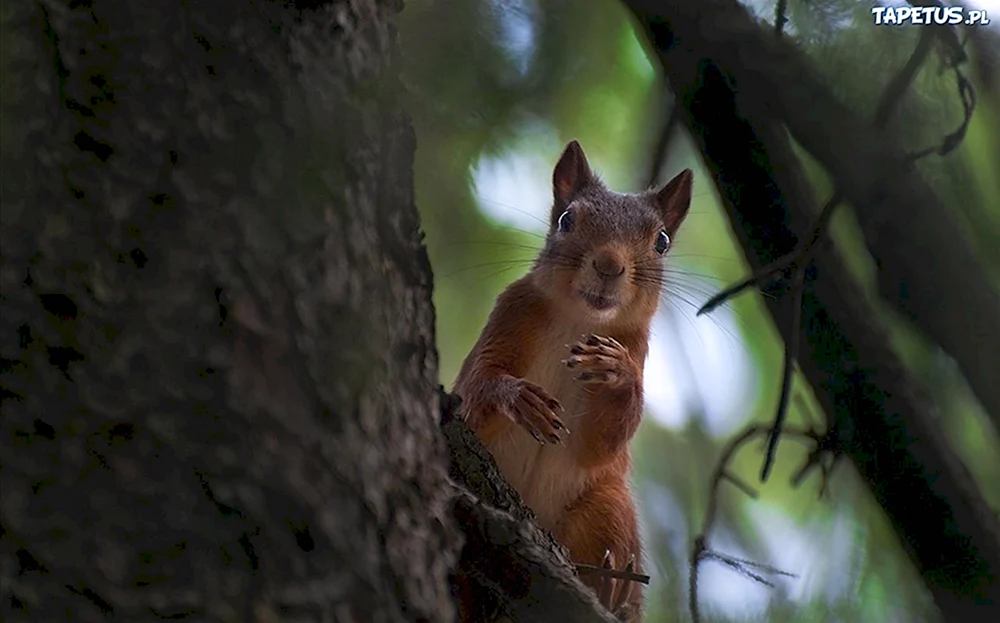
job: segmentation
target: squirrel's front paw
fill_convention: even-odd
[[[563,409],[560,403],[546,392],[541,386],[522,379],[513,379],[515,396],[509,403],[505,413],[516,423],[525,429],[541,444],[562,442],[561,434],[569,434],[569,431],[558,415]]]
[[[584,384],[591,385],[619,386],[628,381],[633,373],[634,364],[626,347],[613,338],[594,335],[590,335],[570,347],[571,356],[563,362],[566,367],[576,372],[575,378]]]

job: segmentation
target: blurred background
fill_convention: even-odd
[[[416,191],[434,271],[441,381],[448,388],[478,335],[499,291],[527,271],[542,242],[551,201],[551,169],[568,139],[579,138],[594,168],[615,191],[637,191],[649,185],[654,151],[672,104],[670,96],[624,8],[615,0],[408,0],[400,32],[409,110],[417,130]],[[637,496],[641,506],[651,583],[648,622],[688,621],[687,588],[691,542],[702,526],[712,470],[726,443],[752,422],[771,420],[780,390],[783,346],[757,294],[748,293],[705,317],[694,313],[714,292],[746,275],[748,270],[694,144],[678,131],[656,176],[660,184],[684,168],[695,170],[695,194],[691,211],[668,260],[670,280],[657,318],[646,373],[647,416],[635,442]],[[781,444],[775,473],[756,500],[724,486],[717,523],[710,536],[714,549],[794,573],[768,588],[713,561],[701,564],[699,593],[704,621],[934,621],[932,603],[876,502],[846,460],[838,466],[822,499],[817,473],[794,489],[789,482],[806,455],[792,440]],[[790,1],[786,31],[809,55],[837,94],[858,111],[871,111],[885,82],[910,55],[918,29],[873,27],[869,3],[844,0]],[[985,88],[963,145],[946,158],[925,159],[919,166],[964,227],[994,275],[1000,275],[1000,101]],[[951,362],[887,316],[900,355],[924,383],[945,416],[943,426],[995,510],[1000,504],[1000,443]],[[923,69],[896,117],[906,144],[923,148],[957,127],[962,115],[952,75],[942,71],[943,61],[931,59]],[[847,211],[838,212],[832,233],[847,250],[856,274],[874,296],[868,257]],[[798,381],[789,420],[805,424],[822,421],[805,384]],[[733,470],[747,482],[756,484],[762,458],[760,444],[751,444],[737,455]],[[772,20],[774,1],[745,2],[761,19]],[[992,11],[993,27],[1000,29],[1000,2],[967,2]],[[821,193],[830,192],[821,170],[810,170]]]

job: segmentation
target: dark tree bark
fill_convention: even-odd
[[[617,620],[599,605],[593,593],[578,582],[567,552],[550,535],[535,524],[534,516],[502,476],[491,456],[465,424],[454,417],[458,398],[446,396],[442,402],[443,428],[449,451],[449,472],[454,480],[471,493],[457,495],[454,506],[455,516],[468,541],[462,551],[458,573],[467,581],[475,607],[471,613],[476,621],[488,621],[505,616],[514,621],[572,621],[582,623],[612,623]]]
[[[869,485],[948,620],[994,618],[1000,607],[1000,551],[996,518],[990,513],[966,469],[942,436],[934,406],[889,347],[885,331],[832,244],[826,241],[815,254],[803,299],[800,365],[837,433],[834,447],[848,456]],[[801,89],[823,90],[800,59],[790,68],[778,62],[792,54],[787,47],[776,63],[763,68],[758,61],[763,40],[772,52],[777,43],[766,37],[737,3],[730,0],[664,1],[626,0],[648,36],[683,110],[685,123],[700,146],[751,266],[757,269],[793,250],[818,211],[783,125],[790,102],[797,102],[800,114],[814,114],[817,100],[835,108],[838,115],[816,117],[824,135],[839,131],[844,111],[825,93],[804,98]],[[872,162],[873,152],[863,152],[850,164],[840,162],[843,153],[822,150],[837,184],[846,179],[845,195],[871,202],[870,220],[891,220],[892,212],[862,187],[871,180],[891,176],[894,157]],[[786,342],[792,338],[790,305],[775,288],[766,303]],[[896,276],[906,269],[905,256],[899,254],[892,260]],[[922,283],[908,282],[915,288],[925,288],[937,278],[934,272]],[[868,158],[865,176],[856,176],[858,160]],[[847,133],[836,138],[837,146],[847,141]],[[874,152],[894,149],[883,144]],[[948,302],[960,310],[960,300]]]
[[[227,0],[180,3],[45,0],[3,6],[2,323],[2,551],[0,581],[5,621],[193,620],[198,621],[452,621],[456,611],[450,579],[455,572],[475,573],[479,588],[503,601],[500,611],[520,621],[550,620],[552,612],[571,612],[580,621],[611,621],[579,581],[563,553],[537,528],[469,431],[441,434],[430,266],[421,239],[412,183],[414,135],[397,99],[393,20],[402,3],[378,0],[250,4]]]
[[[223,0],[179,3],[47,1],[5,4],[3,262],[3,579],[5,621],[181,619],[232,621],[318,620],[357,621],[450,620],[453,612],[447,579],[463,541],[448,513],[449,490],[437,422],[436,367],[428,260],[421,245],[412,187],[413,134],[394,98],[392,17],[400,2],[318,2],[307,8]]]

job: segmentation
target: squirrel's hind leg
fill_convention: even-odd
[[[568,549],[572,563],[601,567],[609,566],[623,571],[633,561],[632,571],[640,573],[641,549],[638,534],[637,515],[627,483],[622,479],[615,477],[596,483],[568,508],[556,531],[555,539]],[[641,620],[642,588],[640,583],[618,579],[607,580],[606,576],[588,574],[580,576],[581,581],[595,592],[604,604],[627,623],[637,623]]]

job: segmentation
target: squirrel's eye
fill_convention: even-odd
[[[671,242],[669,237],[665,230],[661,230],[658,235],[656,241],[654,245],[654,249],[657,253],[661,255],[665,253],[669,247]]]
[[[557,221],[558,231],[562,233],[566,233],[571,229],[572,225],[573,218],[572,214],[569,210],[565,210],[560,216]]]

